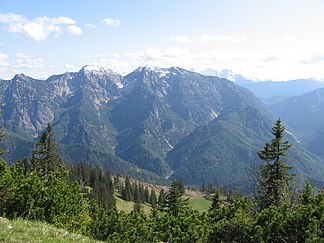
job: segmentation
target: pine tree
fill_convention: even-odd
[[[165,197],[164,189],[162,188],[160,191],[159,195],[158,202],[160,205],[163,204]]]
[[[0,141],[2,141],[2,140],[5,135],[1,128],[3,127],[1,125],[0,127]],[[5,152],[1,147],[0,150],[0,155],[4,154]],[[1,116],[1,111],[0,114]]]
[[[30,161],[31,170],[36,174],[42,177],[47,177],[50,172],[62,172],[62,168],[64,167],[63,163],[58,152],[57,144],[55,140],[52,128],[49,122],[46,129],[41,136],[36,144],[35,148],[32,153],[31,162]]]
[[[114,181],[113,179],[114,185],[114,189],[118,192],[122,191],[121,190],[121,188],[120,175],[117,173],[114,177]]]
[[[130,201],[134,200],[134,191],[131,184],[129,176],[127,176],[125,182],[124,188],[121,191],[121,195],[123,200]]]
[[[155,206],[157,202],[156,194],[154,189],[151,190],[150,199],[150,204],[153,206]]]
[[[141,202],[137,200],[136,200],[133,207],[133,212],[136,213],[143,213],[143,206]]]
[[[189,198],[184,199],[182,198],[183,194],[180,189],[179,185],[179,181],[173,181],[170,188],[169,192],[165,195],[164,201],[160,206],[162,211],[168,212],[169,213],[173,216],[177,216],[182,212],[188,209],[188,202]]]
[[[212,199],[212,203],[209,209],[209,212],[212,212],[217,209],[220,208],[221,204],[220,192],[217,190]]]
[[[140,184],[139,186],[136,182],[135,184],[134,191],[134,197],[133,195],[134,201],[135,202],[142,202],[142,200],[140,190]]]
[[[149,192],[148,187],[145,187],[144,192],[144,201],[147,203],[151,202],[150,201],[150,196]]]
[[[282,124],[280,119],[278,119],[273,127],[271,132],[274,136],[270,143],[266,143],[264,149],[259,151],[258,154],[259,158],[265,162],[260,166],[259,191],[259,205],[261,209],[263,209],[273,204],[279,206],[280,206],[287,195],[288,189],[288,182],[292,179],[293,175],[288,172],[292,167],[289,166],[282,161],[282,158],[287,156],[286,152],[291,146],[288,141],[283,141],[284,132],[285,128]]]

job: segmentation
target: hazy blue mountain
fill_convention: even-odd
[[[292,80],[279,82],[279,81],[274,82],[274,81],[257,82],[243,83],[236,83],[252,91],[255,95],[263,100],[267,104],[271,105],[285,100],[291,97],[303,94],[304,93],[312,91],[316,89],[324,87],[324,83],[317,80],[311,79],[302,79],[298,80]]]
[[[250,80],[239,74],[235,74],[232,70],[220,70],[208,69],[203,72],[206,76],[207,75],[220,77],[228,79],[239,85],[248,89],[251,91],[266,104],[271,105],[285,100],[291,97],[296,96],[324,87],[324,82],[314,79],[302,79],[283,81],[254,81]]]
[[[289,127],[293,129],[298,136],[299,140],[311,151],[316,154],[324,158],[324,151],[322,147],[324,140],[324,88],[322,88],[299,96],[293,97],[287,100],[280,103],[274,105],[270,107],[273,112],[282,118],[282,119]]]

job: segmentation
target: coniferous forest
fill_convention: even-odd
[[[173,181],[168,190],[155,191],[127,176],[113,175],[108,171],[82,163],[75,165],[61,159],[50,123],[37,141],[30,156],[10,166],[2,158],[0,162],[0,216],[10,219],[21,218],[33,221],[43,221],[54,225],[92,238],[109,242],[324,242],[324,193],[307,182],[299,189],[294,182],[296,176],[291,173],[291,168],[283,160],[291,145],[284,137],[285,128],[279,119],[272,128],[272,140],[265,142],[265,147],[256,152],[262,162],[255,175],[256,192],[254,196],[242,195],[239,191],[229,194],[225,200],[218,189],[212,195],[212,203],[208,211],[202,213],[189,207],[188,199],[184,197],[185,187],[182,181],[178,180]],[[132,212],[128,213],[116,210],[116,197],[135,202]],[[151,206],[151,214],[144,214],[143,203]]]

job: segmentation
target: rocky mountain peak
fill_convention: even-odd
[[[115,72],[110,69],[108,69],[98,65],[84,65],[79,72],[81,72],[85,74],[102,75],[117,76],[121,76],[121,75]]]
[[[19,74],[16,74],[13,79],[14,80],[27,80],[31,78],[22,73]]]

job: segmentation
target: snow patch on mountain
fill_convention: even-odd
[[[121,89],[125,86],[120,82],[119,82],[117,83],[116,84],[119,89]]]
[[[218,117],[219,113],[215,112],[212,108],[211,111],[210,115],[212,119],[214,119]]]
[[[165,139],[165,140],[170,149],[173,149],[174,148],[166,138]]]
[[[287,130],[285,130],[287,134],[291,135],[296,141],[296,142],[301,143],[299,139],[298,141],[298,138],[295,136],[297,135],[295,135],[291,132],[286,129]]]
[[[105,69],[104,67],[97,65],[86,65],[82,67],[81,72],[82,70],[85,74],[89,73],[99,75],[105,75],[120,76],[119,74],[115,72],[110,69]]]
[[[82,70],[85,72],[106,72],[106,71],[103,67],[95,65],[86,65],[82,67]]]

